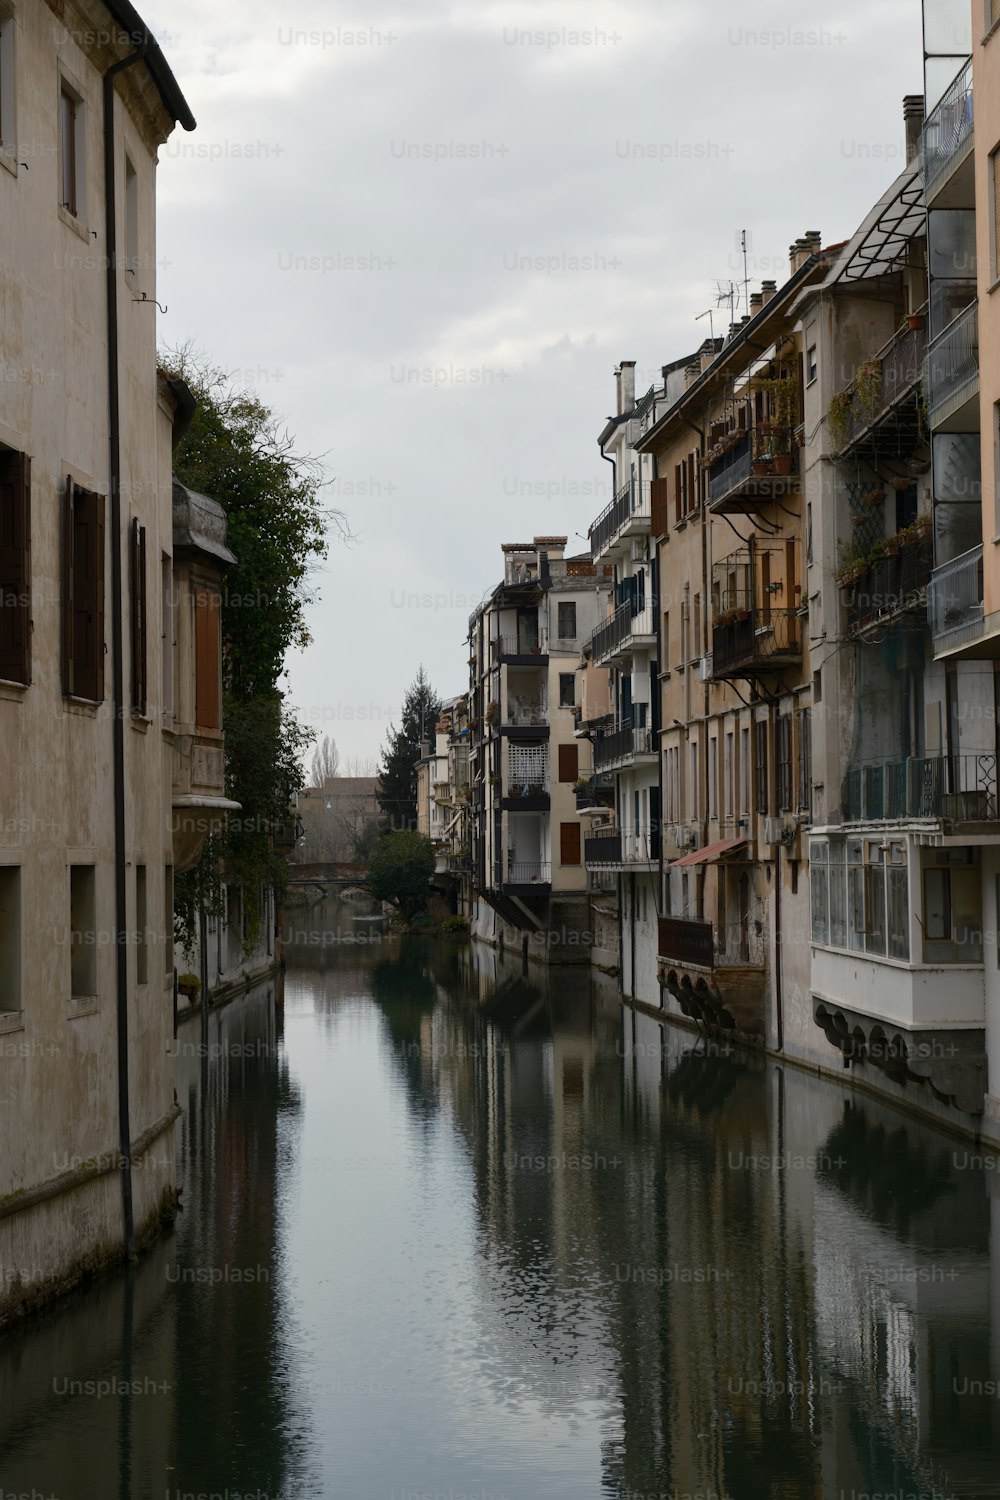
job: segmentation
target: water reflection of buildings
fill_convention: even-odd
[[[990,1280],[990,1207],[981,1172],[954,1170],[960,1151],[928,1128],[801,1072],[748,1061],[600,1000],[587,983],[524,975],[475,948],[440,974],[427,967],[409,1061],[423,1101],[451,1114],[466,1140],[474,1173],[483,1291],[481,1313],[498,1396],[547,1413],[588,1412],[601,1431],[602,1484],[609,1496],[656,1491],[769,1497],[847,1493],[998,1494],[995,1400],[962,1396],[958,1383],[997,1380],[996,1300]]]

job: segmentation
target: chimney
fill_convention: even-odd
[[[766,305],[776,294],[776,280],[762,280],[761,289],[762,305]]]
[[[800,237],[789,248],[790,275],[794,275],[800,268],[810,254],[809,241],[804,237]]]
[[[906,95],[903,101],[904,132],[905,136],[906,163],[910,164],[918,155],[919,140],[924,120],[925,102],[923,95]]]
[[[533,538],[533,544],[538,554],[539,566],[541,566],[542,557],[543,553],[549,563],[563,560],[565,549],[568,539],[567,535],[546,535]]]
[[[751,317],[755,316],[762,308],[764,299],[762,290],[751,294],[750,299],[750,311]]]
[[[700,371],[703,373],[713,362],[715,358],[715,351],[710,347],[706,347],[701,350],[700,357]]]
[[[632,411],[635,405],[635,361],[622,361],[617,373],[619,384],[619,408],[618,415],[624,415]]]
[[[808,245],[810,255],[817,255],[821,252],[822,246],[822,235],[820,231],[811,230],[807,230],[805,236],[806,241]]]
[[[701,366],[700,361],[696,360],[688,364],[685,369],[685,389],[692,385],[699,377],[701,373]]]

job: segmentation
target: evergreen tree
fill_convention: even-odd
[[[434,742],[436,725],[440,712],[440,701],[430,684],[421,665],[405,696],[400,729],[390,726],[383,750],[378,774],[377,797],[387,827],[393,830],[417,830],[416,766],[421,754],[421,741]]]

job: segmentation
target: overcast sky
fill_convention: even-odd
[[[177,130],[161,154],[158,191],[160,338],[169,347],[192,341],[213,363],[238,373],[282,416],[301,449],[328,455],[331,503],[341,506],[359,540],[349,549],[334,540],[310,616],[314,645],[288,664],[292,698],[310,724],[335,736],[343,756],[374,756],[420,661],[443,697],[465,688],[467,614],[501,573],[500,543],[564,530],[577,551],[611,493],[595,439],[612,407],[614,363],[635,358],[638,390],[708,334],[716,280],[743,279],[740,230],[748,230],[750,284],[787,277],[787,245],[810,228],[830,244],[848,236],[902,166],[902,96],[922,87],[919,0],[842,0],[836,5],[689,0],[441,0],[333,5],[324,0],[147,0],[143,8],[199,122],[193,136]]]

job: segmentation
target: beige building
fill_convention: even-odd
[[[471,618],[469,636],[469,819],[473,933],[487,940],[521,948],[525,954],[548,961],[589,962],[588,886],[576,792],[592,775],[590,745],[576,736],[576,683],[582,643],[589,640],[597,621],[596,569],[590,556],[565,558],[566,536],[538,536],[529,544],[504,544],[504,579]]]
[[[172,882],[174,870],[195,859],[205,832],[227,805],[222,788],[218,583],[225,519],[197,496],[172,494],[171,444],[192,411],[183,384],[158,376],[156,353],[155,173],[157,152],[177,123],[191,130],[194,120],[155,41],[129,5],[7,2],[0,9],[0,646],[0,1034],[0,1317],[31,1295],[67,1285],[82,1268],[120,1255],[147,1237],[174,1206],[172,1034]],[[174,598],[175,523],[180,519],[180,583]]]

